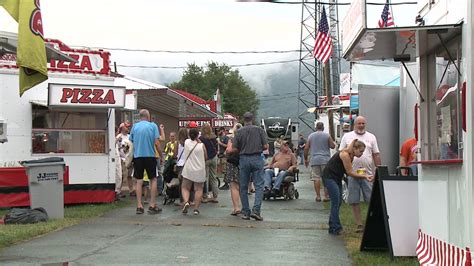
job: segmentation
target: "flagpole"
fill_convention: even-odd
[[[331,83],[330,64],[331,60],[329,60],[325,63],[324,68],[324,84],[327,100],[328,107],[332,105],[332,94]],[[333,112],[334,111],[329,108],[328,109],[328,124],[329,134],[334,141],[335,137],[334,126],[333,116]],[[334,0],[329,0],[329,3],[334,3]],[[332,39],[331,37],[331,41],[332,43]]]
[[[394,18],[393,7],[394,6],[390,5],[390,10],[393,23],[395,21]],[[387,0],[387,4],[390,4],[390,0]],[[396,25],[393,26],[396,27]]]
[[[352,72],[353,62],[349,62],[350,69],[349,70],[350,74],[349,81],[350,85],[349,92],[349,122],[350,130],[352,130],[352,111],[351,107],[352,99]]]
[[[332,105],[332,93],[330,83],[330,68],[329,61],[327,61],[324,65],[324,82],[325,92],[327,100],[327,105],[330,106]],[[334,111],[329,108],[328,109],[328,119],[329,133],[332,139],[335,139],[334,129],[333,112]]]

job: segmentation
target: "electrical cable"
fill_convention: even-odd
[[[319,4],[333,6],[343,6],[350,5],[353,3],[331,3],[323,1],[310,2],[306,2],[298,1],[300,2],[281,1],[271,1],[271,3],[280,4]],[[418,4],[418,2],[409,2],[389,3],[383,3],[367,2],[366,5],[387,5],[385,4],[392,5],[409,5]]]
[[[117,67],[133,68],[150,69],[185,69],[189,67],[187,66],[155,66],[135,65],[127,65],[117,64]],[[255,66],[266,65],[281,64],[295,62],[300,61],[300,59],[294,59],[290,60],[277,61],[269,62],[252,63],[244,64],[227,65],[227,63],[226,66],[231,67],[240,67]],[[111,66],[115,66],[112,63]]]
[[[255,51],[197,51],[175,50],[177,51],[169,50],[164,50],[142,49],[125,48],[115,47],[111,48],[105,47],[96,47],[74,46],[69,46],[73,48],[85,49],[104,50],[117,51],[136,52],[157,53],[161,53],[184,54],[254,54],[285,53],[293,53],[300,52],[300,50],[277,50]]]

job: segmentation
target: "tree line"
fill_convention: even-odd
[[[238,70],[233,69],[225,64],[219,64],[215,62],[208,62],[205,67],[198,66],[194,63],[188,64],[181,78],[178,82],[171,83],[168,87],[175,89],[180,89],[198,96],[208,101],[215,93],[219,88],[222,96],[222,107],[223,111],[241,117],[245,112],[249,111],[255,114],[259,106],[259,101],[256,93],[241,76]]]

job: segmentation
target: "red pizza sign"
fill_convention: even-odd
[[[78,62],[70,62],[52,59],[48,63],[48,71],[51,72],[73,73],[82,74],[103,75],[110,76],[110,53],[105,51],[99,50],[77,49],[73,49],[67,46],[58,40],[46,39],[45,42],[49,45],[62,52]],[[15,54],[5,54],[0,56],[0,68],[8,68],[17,69],[16,59],[17,59]]]
[[[55,48],[66,54],[70,57],[76,60],[78,62],[68,62],[52,59],[49,62],[48,71],[65,72],[88,74],[110,75],[110,53],[104,51],[98,50],[72,49],[67,46],[63,43],[57,40],[48,39],[47,42]]]
[[[124,107],[125,103],[125,87],[98,86],[88,85],[57,84],[49,83],[48,91],[49,89],[48,98],[48,106],[89,107],[112,108],[117,108]]]

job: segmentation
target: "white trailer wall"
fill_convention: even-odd
[[[114,153],[110,149],[104,154],[97,155],[93,154],[50,154],[32,155],[32,101],[47,103],[48,95],[47,83],[83,84],[96,85],[104,85],[113,86],[113,78],[107,77],[97,77],[85,75],[61,74],[50,73],[48,80],[29,90],[20,98],[18,88],[18,70],[0,69],[0,119],[4,119],[7,124],[8,142],[0,145],[0,165],[10,165],[14,162],[25,160],[56,156],[63,157],[66,163],[69,167],[70,179],[70,184],[101,183],[115,183],[115,164],[112,160]],[[109,147],[114,147],[114,132],[115,122],[114,111],[112,108],[108,122],[108,143]]]

